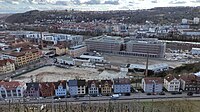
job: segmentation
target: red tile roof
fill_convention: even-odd
[[[166,76],[165,75],[165,79],[169,82],[170,82],[177,77],[173,76],[175,75],[170,74]]]
[[[145,83],[148,84],[152,84],[154,80],[157,84],[163,84],[163,80],[159,77],[147,77],[145,78],[144,79]]]
[[[67,48],[62,44],[56,44],[55,47],[58,47],[60,49]]]
[[[191,82],[196,80],[197,78],[197,76],[193,74],[189,74],[191,75],[181,75],[180,78],[181,79],[187,82]]]
[[[15,52],[5,53],[5,54],[16,57],[20,57],[23,56],[28,52],[36,53],[40,51],[36,49],[27,49],[25,50],[24,48],[23,50],[19,52]]]
[[[23,85],[23,83],[21,82],[14,81],[10,82],[0,82],[0,86],[2,86],[7,90],[14,90],[21,85]]]
[[[0,66],[5,66],[7,62],[14,63],[14,60],[8,59],[3,59],[5,60],[0,60]]]

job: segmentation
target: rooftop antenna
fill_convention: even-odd
[[[43,35],[41,30],[40,32],[40,36],[41,34],[40,39],[41,49],[43,49],[43,40],[42,39]]]

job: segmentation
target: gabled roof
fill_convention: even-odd
[[[99,87],[100,84],[98,80],[88,80],[87,84],[88,88],[90,88],[92,84],[95,84],[96,87]]]
[[[190,75],[181,75],[180,78],[181,79],[185,81],[186,82],[192,82],[197,80],[199,78],[197,76],[193,74],[188,74]]]
[[[32,87],[35,88],[37,91],[39,88],[39,83],[26,83],[27,88],[25,89],[29,91],[31,87],[32,89]]]
[[[111,80],[101,80],[101,87],[104,87],[105,84],[108,84],[111,88],[113,84],[113,82]]]
[[[62,49],[67,48],[62,44],[57,44],[54,46],[60,48],[58,49]]]
[[[2,86],[7,90],[14,90],[18,87],[24,84],[21,82],[15,81],[11,81],[13,82],[0,82],[0,86]]]
[[[23,48],[20,52],[16,52],[12,51],[14,52],[4,53],[7,55],[17,57],[24,56],[27,52],[36,53],[40,51],[36,49],[29,49],[23,50]]]
[[[173,75],[171,74],[167,74],[169,75],[165,76],[165,79],[169,82],[170,82],[174,79],[178,79]]]
[[[43,82],[39,83],[39,88],[42,89],[51,88],[55,88],[55,86],[53,82]]]
[[[159,77],[145,77],[144,80],[146,84],[153,84],[154,83],[159,84],[163,84],[163,80]]]
[[[0,60],[0,66],[5,66],[7,62],[14,63],[14,60],[8,59],[3,59],[5,60]]]
[[[62,81],[54,82],[55,88],[56,89],[58,89],[59,86],[62,86],[64,90],[65,88],[66,90],[66,82],[67,84],[66,80],[60,80]]]
[[[115,78],[117,79],[112,79],[114,80],[114,84],[130,84],[130,79],[126,78]]]

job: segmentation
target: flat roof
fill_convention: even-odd
[[[162,64],[156,64],[150,65],[148,66],[148,70],[156,70],[157,69],[169,67],[169,65],[165,63],[160,63]],[[146,69],[146,65],[138,64],[130,64],[129,70],[130,69],[135,69],[133,68],[142,69]]]
[[[194,75],[199,76],[200,76],[200,71],[196,73],[194,73]]]
[[[99,37],[95,37],[87,39],[86,38],[86,42],[87,40],[92,41],[107,42],[112,42],[119,43],[123,43],[124,41],[121,37],[113,36],[97,36]]]
[[[70,61],[74,61],[72,60],[74,59],[69,56],[59,56],[61,57],[57,57],[57,59],[60,59]]]
[[[200,48],[192,48],[192,50],[200,50]]]
[[[87,47],[84,45],[76,45],[78,46],[73,46],[68,49],[72,50],[77,49],[84,47]]]

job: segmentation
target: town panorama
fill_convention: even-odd
[[[139,3],[143,3],[146,7],[145,0],[138,0],[138,7],[142,7],[136,10],[130,9],[105,10],[95,9],[85,10],[69,8],[63,9],[63,4],[69,4],[65,0],[56,2],[40,0],[18,0],[12,2],[1,0],[0,6],[6,6],[0,9],[0,112],[199,112],[200,98],[200,6],[177,6],[153,7],[145,9]],[[71,0],[70,4],[74,4],[80,7],[96,6],[96,4],[108,7],[110,3],[112,7],[117,6],[123,2],[119,0],[110,0],[106,1],[92,0],[85,2],[78,0]],[[17,4],[24,4],[29,2],[28,6],[33,7],[39,5],[37,10],[26,10],[22,11]],[[177,2],[177,0],[170,0],[175,4],[182,4],[186,3],[184,0]],[[45,7],[51,3],[52,9],[45,10]],[[153,0],[152,4],[156,3],[163,0]],[[198,4],[198,0],[189,2]],[[8,9],[8,4],[11,4],[12,9]],[[62,4],[61,8],[53,8]],[[44,6],[44,10],[39,6]],[[129,9],[131,2],[129,0]],[[132,3],[137,6],[137,3]]]

